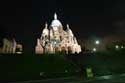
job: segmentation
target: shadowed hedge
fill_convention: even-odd
[[[85,78],[86,76],[86,71],[85,71],[87,67],[91,67],[95,76],[105,75],[114,74],[118,74],[125,73],[125,51],[123,50],[119,51],[113,51],[91,53],[87,53],[75,54],[65,55],[60,53],[56,54],[46,54],[42,55],[30,54],[23,54],[19,55],[15,54],[0,54],[0,80],[15,81],[37,79],[42,79],[53,78],[71,76],[76,76],[82,73]]]

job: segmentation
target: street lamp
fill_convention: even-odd
[[[95,48],[93,48],[93,51],[96,52],[98,50]]]
[[[114,47],[117,49],[120,47],[117,45]]]
[[[98,41],[97,39],[95,42],[96,45],[99,45],[100,43],[99,39]]]

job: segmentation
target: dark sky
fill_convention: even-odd
[[[98,36],[104,36],[109,34],[118,33],[125,33],[125,17],[124,19],[125,13],[125,2],[123,2],[124,0],[77,0],[30,0],[4,0],[0,2],[0,34],[2,38],[2,36],[11,37],[15,37],[19,42],[23,43],[26,49],[33,48],[36,43],[36,38],[40,36],[45,23],[46,21],[49,25],[53,19],[53,14],[56,12],[58,16],[58,18],[62,23],[64,26],[64,28],[67,23],[71,26],[70,27],[74,33],[78,38],[84,38],[95,35]]]

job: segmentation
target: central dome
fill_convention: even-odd
[[[51,22],[51,26],[54,27],[58,27],[62,26],[61,22],[57,19],[57,14],[55,12],[54,16],[54,20]]]

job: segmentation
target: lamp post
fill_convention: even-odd
[[[95,40],[95,42],[94,42],[96,46],[92,49],[94,53],[95,52],[97,51],[97,48],[100,43],[100,41],[99,40]]]

